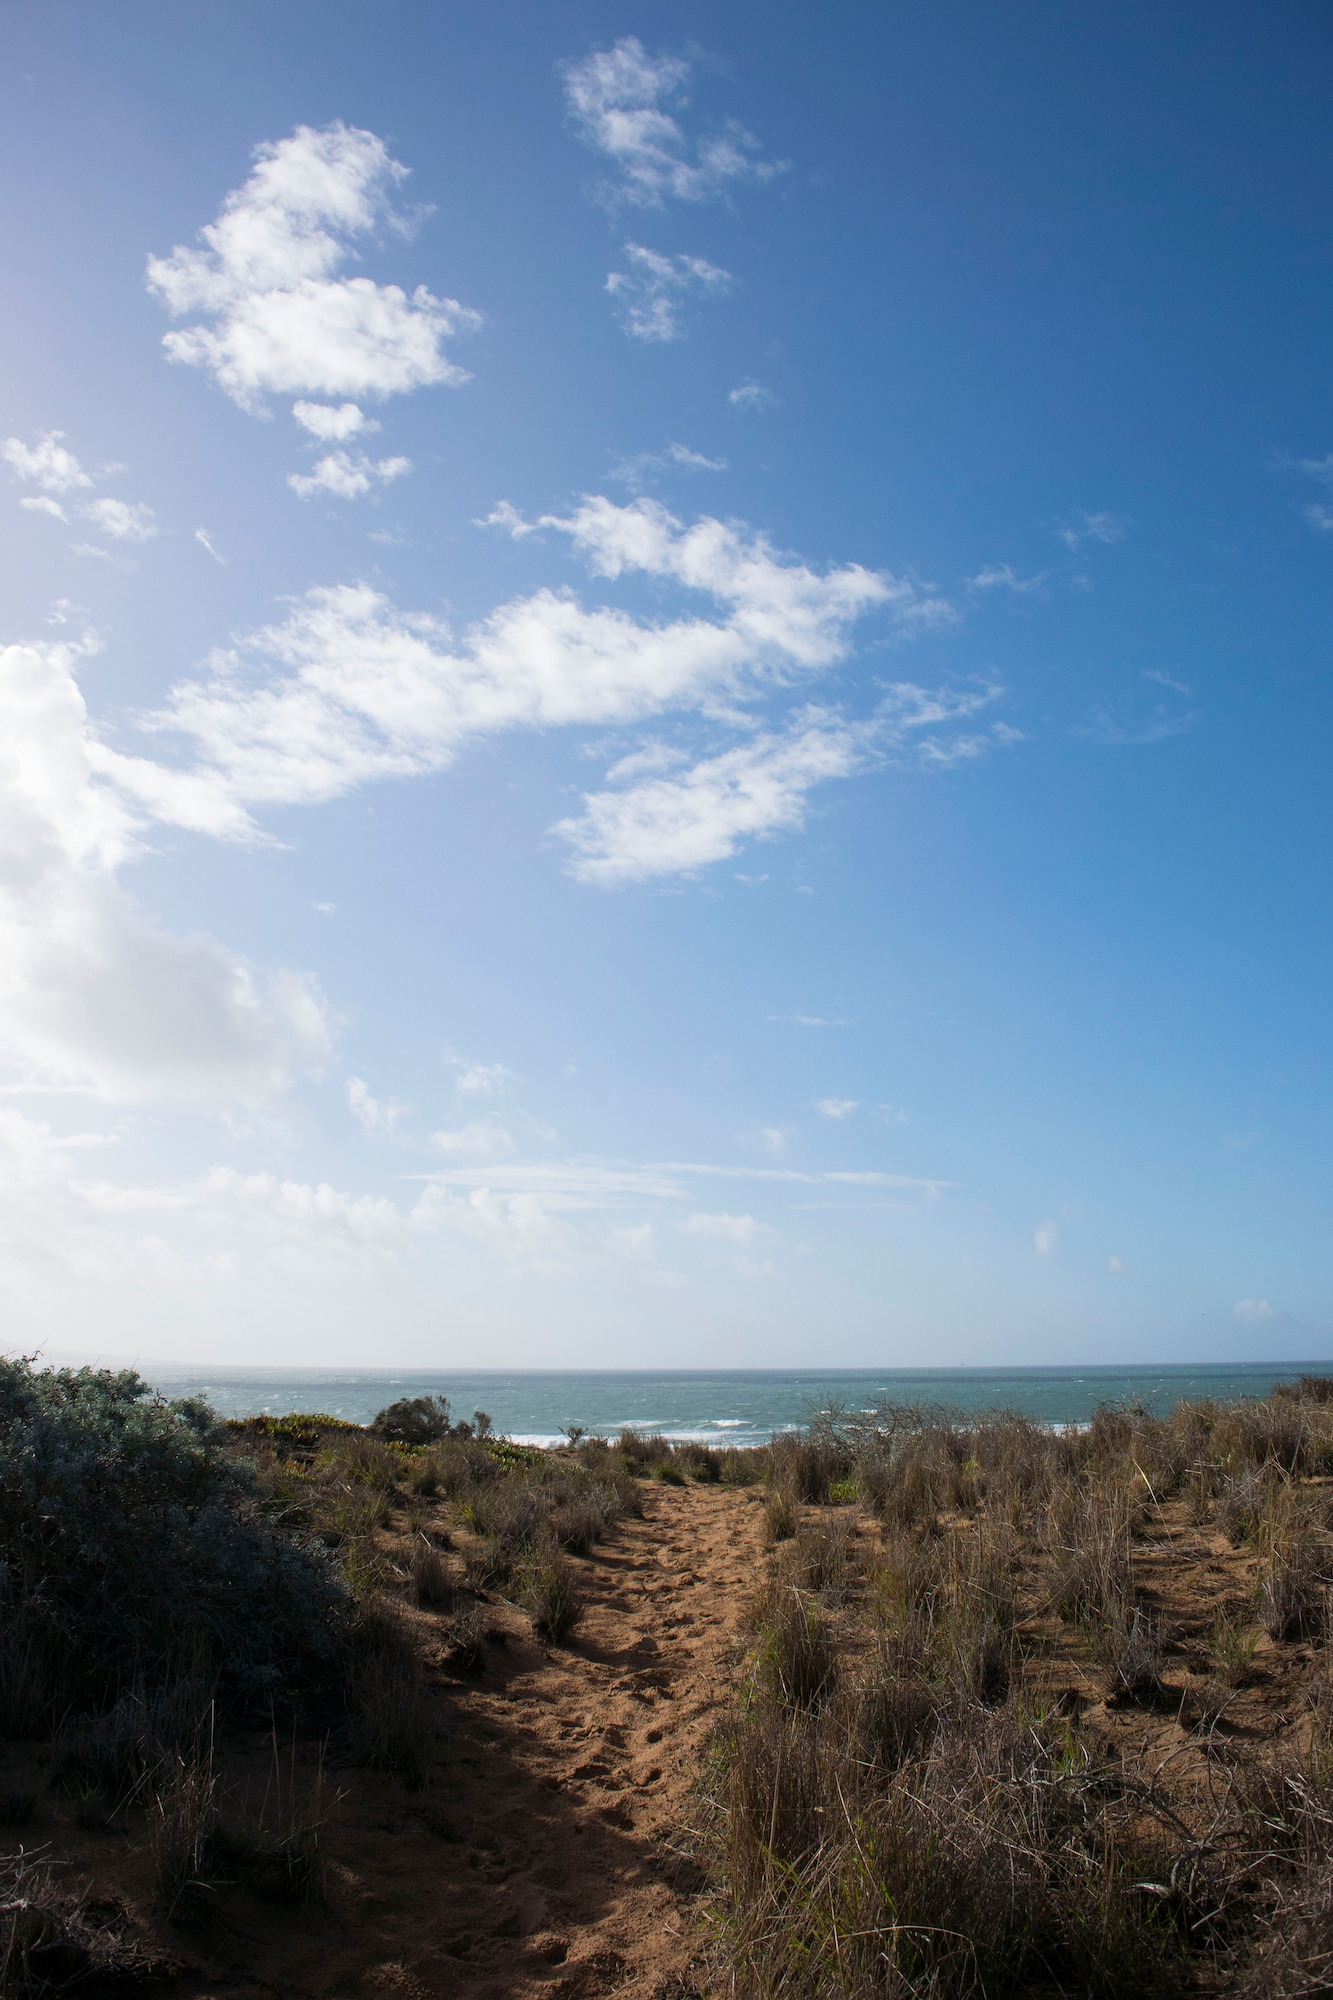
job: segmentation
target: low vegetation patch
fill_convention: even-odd
[[[1201,1990],[1277,2000],[1333,1991],[1333,1639],[1326,1622],[1333,1556],[1323,1482],[1333,1471],[1333,1385],[1316,1378],[1257,1403],[1181,1405],[1168,1419],[1107,1407],[1083,1432],[1057,1433],[1004,1413],[972,1419],[920,1407],[829,1413],[804,1432],[775,1440],[766,1464],[770,1574],[753,1606],[754,1643],[728,1716],[715,1734],[703,1784],[704,1848],[712,1859],[717,1983],[743,2000],[979,2000],[979,1995],[1180,1995]]]

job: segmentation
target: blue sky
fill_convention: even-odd
[[[0,693],[0,1278],[9,1342],[235,1362],[581,1366],[864,1365],[1326,1356],[1330,1350],[1328,665],[1333,479],[1328,353],[1333,33],[1316,5],[543,5],[47,4],[11,6],[0,29],[4,185]]]

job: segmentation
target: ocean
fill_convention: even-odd
[[[459,1418],[485,1409],[498,1432],[523,1442],[557,1443],[570,1425],[610,1436],[626,1425],[676,1438],[749,1445],[809,1420],[812,1414],[835,1403],[859,1410],[878,1400],[946,1405],[964,1411],[1006,1407],[1051,1424],[1085,1423],[1100,1403],[1130,1401],[1161,1414],[1181,1399],[1263,1397],[1277,1382],[1305,1372],[1333,1373],[1333,1363],[1296,1362],[1142,1367],[617,1372],[309,1369],[202,1369],[143,1363],[140,1372],[168,1396],[201,1395],[223,1416],[316,1411],[366,1423],[386,1404],[403,1396],[445,1395]]]

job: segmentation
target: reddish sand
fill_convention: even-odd
[[[328,1766],[325,1785],[333,1803],[323,1837],[328,1903],[295,1910],[262,1902],[243,1889],[221,1890],[205,1925],[172,1931],[150,1920],[154,1892],[138,1811],[101,1830],[77,1827],[68,1806],[45,1790],[22,1843],[66,1858],[98,1896],[114,1895],[186,1967],[176,1991],[185,2000],[403,1995],[405,2000],[487,2000],[540,1994],[568,2000],[614,1993],[633,2000],[695,1994],[700,1875],[687,1839],[701,1743],[733,1683],[743,1640],[741,1622],[764,1556],[759,1495],[713,1487],[645,1488],[646,1519],[623,1522],[607,1544],[577,1566],[587,1594],[588,1615],[568,1646],[550,1647],[534,1637],[528,1619],[505,1604],[488,1607],[506,1640],[487,1646],[483,1673],[463,1682],[439,1666],[435,1683],[444,1733],[430,1786],[415,1794],[391,1778]],[[227,1743],[223,1772],[224,1820],[256,1806],[272,1773],[273,1747],[258,1736]]]

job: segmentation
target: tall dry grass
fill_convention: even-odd
[[[806,1435],[775,1440],[769,1463],[770,1578],[756,1602],[750,1664],[706,1764],[703,1833],[715,1865],[718,1978],[738,2000],[959,2000],[1008,1994],[1181,1995],[1198,1987],[1268,2000],[1333,1992],[1333,1672],[1311,1678],[1308,1748],[1282,1761],[1259,1739],[1216,1734],[1221,1717],[1253,1677],[1260,1632],[1279,1645],[1329,1641],[1325,1617],[1333,1550],[1314,1479],[1333,1466],[1333,1386],[1321,1381],[1252,1405],[1183,1404],[1166,1417],[1108,1406],[1082,1432],[1054,1433],[1010,1413],[968,1417],[921,1408],[829,1413]],[[1168,1683],[1172,1630],[1146,1585],[1143,1549],[1172,1503],[1199,1534],[1222,1532],[1247,1554],[1254,1598],[1225,1604],[1208,1641],[1209,1682],[1188,1705]],[[1052,1647],[1074,1649],[1113,1706],[1150,1703],[1203,1731],[1219,1763],[1203,1788],[1182,1786],[1176,1754],[1139,1770],[1047,1692],[1041,1668]],[[852,1482],[868,1525],[826,1508]]]

